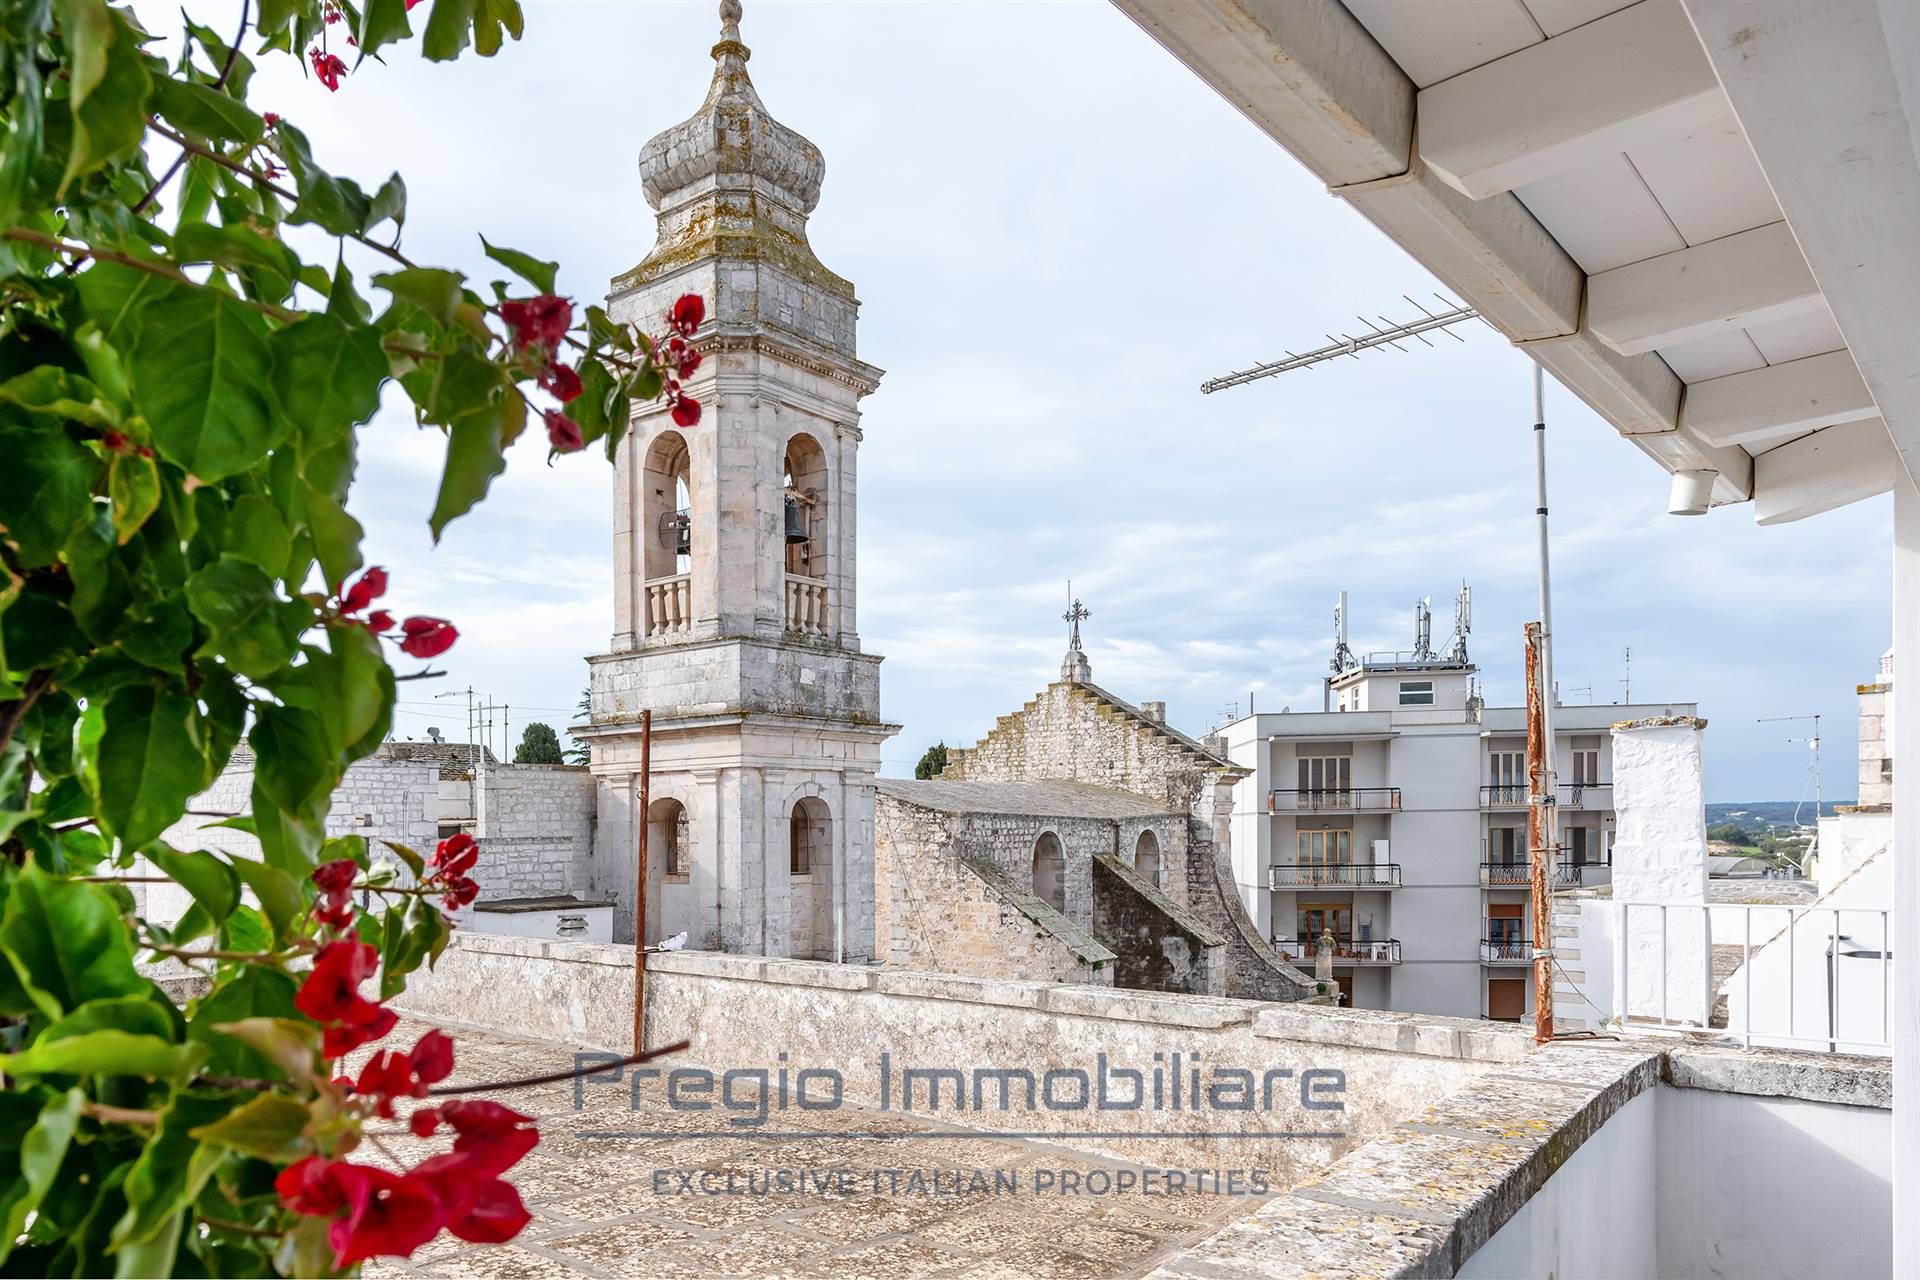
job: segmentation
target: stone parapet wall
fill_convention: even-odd
[[[943,1109],[941,1118],[991,1131],[1029,1131],[1042,1121],[1067,1145],[1115,1158],[1176,1167],[1263,1166],[1284,1186],[1320,1174],[1347,1150],[1391,1131],[1415,1099],[1446,1096],[1526,1058],[1531,1047],[1523,1031],[1479,1022],[1024,981],[1010,981],[703,952],[677,952],[648,956],[646,1032],[649,1045],[690,1039],[690,1050],[670,1064],[767,1071],[828,1068],[841,1074],[847,1103],[877,1107],[885,1082],[895,1109],[904,1071],[987,1070],[1098,1072],[1104,1066],[1153,1073],[1156,1053],[1213,1068],[1285,1072],[1274,1109],[1101,1110]],[[629,947],[459,934],[431,971],[414,974],[397,1005],[424,1017],[623,1053],[630,1051],[634,955]],[[1344,1111],[1302,1110],[1297,1099],[1298,1078],[1309,1069],[1344,1073]],[[1237,1140],[1224,1157],[1220,1140],[1181,1132],[1291,1133]],[[1145,1136],[1110,1138],[1117,1115]]]

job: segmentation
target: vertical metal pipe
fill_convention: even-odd
[[[636,848],[637,878],[635,905],[633,1051],[637,1053],[644,1051],[645,938],[649,874],[650,774],[651,710],[647,709],[641,713],[641,757]]]
[[[1753,1026],[1755,1015],[1752,992],[1753,980],[1751,926],[1753,911],[1751,907],[1742,907],[1744,935],[1743,940],[1743,970],[1745,991],[1743,1021],[1745,1047],[1752,1048]]]
[[[1669,1023],[1669,947],[1668,906],[1663,903],[1659,905],[1661,936],[1660,961],[1659,971],[1661,987],[1660,996],[1660,1024],[1664,1029]]]
[[[1552,808],[1541,801],[1542,778],[1546,776],[1545,754],[1547,749],[1542,727],[1543,700],[1538,674],[1541,652],[1539,623],[1525,624],[1527,689],[1527,743],[1528,773],[1533,792],[1529,810],[1529,871],[1531,928],[1534,950],[1532,957],[1536,1043],[1545,1043],[1553,1036],[1550,928],[1550,895],[1547,869],[1550,840],[1548,824],[1552,821]]]
[[[1555,753],[1553,722],[1552,629],[1544,409],[1544,372],[1537,362],[1532,366],[1533,434],[1536,487],[1537,550],[1540,617],[1537,627],[1530,630],[1528,649],[1529,682],[1528,755],[1533,793],[1530,798],[1530,841],[1533,846],[1532,903],[1537,1043],[1552,1038],[1551,978],[1552,944],[1549,867],[1557,840]]]

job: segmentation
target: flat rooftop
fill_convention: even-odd
[[[659,1093],[635,1109],[626,1088],[586,1088],[578,1111],[570,1082],[479,1095],[538,1117],[542,1141],[509,1175],[535,1219],[510,1245],[473,1245],[444,1234],[405,1263],[387,1258],[365,1266],[365,1276],[481,1276],[515,1280],[555,1277],[871,1276],[1059,1277],[1140,1275],[1259,1207],[1266,1197],[1187,1191],[1152,1196],[1090,1193],[1086,1185],[1142,1168],[1049,1144],[992,1135],[944,1137],[958,1126],[864,1108],[784,1113],[781,1130],[806,1129],[808,1137],[753,1143],[704,1136],[716,1123],[710,1115],[669,1109]],[[578,1047],[456,1027],[458,1070],[449,1083],[462,1085],[571,1070]],[[445,1148],[445,1137],[423,1140],[383,1132],[384,1156],[369,1143],[355,1158],[401,1168]],[[754,1195],[772,1170],[832,1177],[828,1190]],[[969,1189],[975,1170],[1019,1174],[1018,1193]],[[729,1177],[745,1194],[689,1192],[682,1178],[725,1188]],[[388,1042],[410,1044],[429,1024],[408,1019]],[[1035,1177],[1048,1177],[1059,1193],[1032,1194]]]

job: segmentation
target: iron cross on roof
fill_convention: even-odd
[[[1081,649],[1080,622],[1091,616],[1090,611],[1086,609],[1078,598],[1072,595],[1070,581],[1069,584],[1070,609],[1061,616],[1070,623],[1070,635],[1069,650],[1077,650]]]

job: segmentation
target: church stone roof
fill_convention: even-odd
[[[1243,776],[1253,771],[1211,751],[1198,741],[1161,720],[1148,716],[1138,707],[1086,679],[1081,679],[1068,682],[1140,725],[1158,733],[1192,754],[1202,757],[1206,764]]]
[[[916,780],[877,778],[876,787],[881,795],[922,808],[949,813],[1006,814],[1111,820],[1165,816],[1170,810],[1134,794],[1081,783],[1058,781],[1032,781],[1024,782]]]

